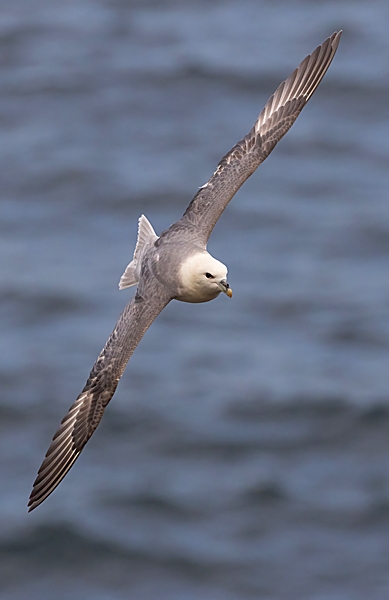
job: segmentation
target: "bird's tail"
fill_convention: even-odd
[[[126,268],[119,282],[119,289],[122,290],[137,284],[139,280],[139,274],[136,268],[141,261],[140,259],[144,249],[151,243],[154,243],[158,237],[148,219],[142,214],[138,223],[138,236],[133,258]]]

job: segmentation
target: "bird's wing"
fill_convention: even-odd
[[[150,276],[151,281],[148,286],[150,298],[144,297],[139,293],[128,303],[93,367],[84,389],[71,407],[54,436],[33,486],[28,505],[30,512],[47,498],[63,479],[80,454],[83,448],[96,429],[108,404],[114,393],[128,361],[142,337],[153,321],[173,297],[163,286]]]
[[[247,179],[267,157],[292,125],[318,86],[331,63],[337,49],[342,31],[335,33],[323,42],[312,54],[307,56],[286,80],[282,83],[268,101],[250,132],[223,157],[209,181],[201,187],[191,202],[179,223],[195,225],[201,242],[206,243],[219,217],[237,191]]]

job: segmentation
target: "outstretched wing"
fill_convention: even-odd
[[[128,361],[142,337],[153,321],[172,298],[171,294],[153,278],[148,285],[151,295],[150,299],[137,293],[124,310],[94,365],[84,388],[64,418],[50,445],[33,486],[28,505],[30,512],[47,498],[63,479],[80,454],[83,448],[96,429],[108,404],[114,393]]]
[[[183,216],[181,223],[189,222],[195,226],[202,242],[206,244],[211,233],[222,212],[240,187],[266,158],[293,124],[323,78],[336,52],[342,31],[335,33],[330,37],[310,55],[308,55],[286,80],[282,83],[268,101],[250,132],[223,157],[209,181],[199,189]]]

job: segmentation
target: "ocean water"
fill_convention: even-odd
[[[389,5],[384,0],[302,1],[111,1],[3,0],[0,16],[0,251],[1,260],[0,415],[0,598],[6,600],[38,599],[151,600],[386,600],[389,596],[389,96]],[[101,424],[68,476],[44,504],[27,516],[26,505],[35,475],[57,425],[84,385],[94,361],[133,291],[117,292],[118,281],[134,250],[138,216],[144,212],[159,233],[180,217],[199,186],[209,178],[221,157],[249,130],[268,97],[303,58],[336,29],[345,30],[335,59],[317,92],[277,149],[237,194],[217,224],[208,248],[227,265],[234,297],[196,306],[172,302],[153,324],[133,356]]]

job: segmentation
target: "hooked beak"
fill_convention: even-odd
[[[223,293],[225,293],[230,299],[232,296],[232,290],[229,285],[226,279],[224,279],[220,281],[219,285]]]

